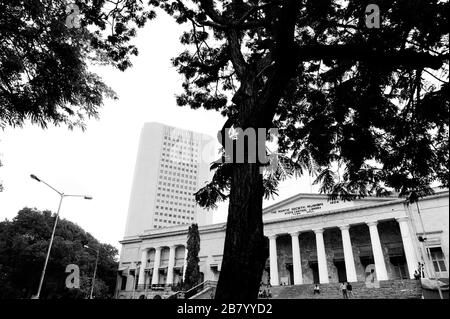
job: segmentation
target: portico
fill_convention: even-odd
[[[176,286],[183,281],[186,267],[187,254],[186,243],[183,236],[175,236],[171,241],[159,242],[159,241],[133,247],[132,250],[137,252],[140,257],[138,262],[122,262],[119,271],[117,289],[129,292],[133,294],[138,294],[145,291],[158,290],[163,288]]]
[[[325,228],[319,228],[294,232],[289,234],[291,238],[293,273],[293,282],[288,283],[298,285],[304,283],[301,253],[300,249],[302,240],[302,234],[312,231],[315,236],[316,251],[319,283],[330,283],[329,269],[330,261],[327,256],[324,238],[324,233],[334,228],[340,230],[343,255],[343,262],[345,266],[346,281],[351,282],[357,282],[358,278],[355,264],[355,260],[350,232],[352,224],[347,224],[338,226]],[[361,224],[353,224],[353,226],[365,226],[370,236],[370,247],[373,253],[374,267],[377,280],[387,280],[389,276],[386,267],[386,261],[387,257],[383,251],[378,230],[378,221],[372,221]],[[413,279],[417,264],[417,259],[413,247],[412,237],[409,234],[406,217],[401,217],[397,219],[400,229],[402,242],[408,270],[408,278]],[[280,285],[278,256],[277,245],[277,238],[287,234],[282,233],[269,235],[270,243],[270,284],[273,286]]]
[[[399,254],[403,255],[406,261],[407,277],[413,279],[418,262],[415,244],[411,235],[410,222],[403,203],[399,201],[397,203],[388,205],[384,202],[375,203],[367,206],[362,210],[358,207],[352,207],[320,212],[313,214],[299,214],[295,216],[289,214],[284,218],[278,218],[265,221],[265,231],[270,240],[270,249],[269,253],[270,265],[270,284],[274,286],[282,284],[302,284],[308,281],[304,276],[306,268],[312,271],[318,278],[309,278],[310,283],[328,283],[332,280],[336,281],[343,278],[349,282],[359,282],[355,262],[355,253],[364,257],[372,258],[376,280],[385,280],[389,279],[386,263],[392,254],[393,248],[389,251],[389,247],[395,246]],[[292,261],[292,274],[284,272],[285,281],[280,280],[280,273],[278,269],[290,268],[279,263],[278,259],[281,252],[277,248],[277,238],[289,235],[291,240],[288,256]],[[302,262],[302,241],[307,233],[313,233],[315,247],[308,254],[309,263]],[[364,243],[356,245],[352,242],[352,229],[357,227],[368,239]],[[388,224],[390,228],[383,236],[391,236],[384,246],[380,240],[379,223]],[[324,236],[330,232],[335,233],[331,245],[336,247],[326,247]],[[345,267],[345,275],[335,276],[329,275],[332,267],[338,273],[340,264]],[[359,278],[364,279],[365,274],[361,274],[361,269]],[[355,232],[354,236],[363,237]],[[314,246],[310,239],[310,247]],[[357,252],[361,246],[361,252]],[[339,232],[339,237],[335,235]]]
[[[187,251],[182,243],[173,245],[169,247],[165,246],[153,247],[145,247],[141,248],[141,260],[139,266],[139,273],[137,277],[138,289],[146,289],[150,287],[149,285],[154,286],[160,285],[173,286],[179,283],[183,278],[186,260]]]

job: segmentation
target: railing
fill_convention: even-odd
[[[136,286],[136,291],[142,292],[143,291],[160,291],[165,290],[165,289],[170,287],[163,284],[142,284]]]
[[[209,287],[215,287],[217,283],[218,282],[212,281],[205,281],[193,287],[187,291],[186,291],[184,295],[185,299],[188,299],[204,290],[205,289]]]
[[[137,285],[134,292],[161,291],[174,291],[175,293],[169,296],[169,299],[187,299],[199,293],[203,290],[209,287],[215,287],[218,283],[215,281],[205,281],[197,285],[186,291],[182,290],[181,286],[176,285],[154,284],[145,284]],[[120,290],[116,293],[132,293],[134,290]]]
[[[168,290],[175,291],[182,290],[182,286],[178,284],[173,285],[159,284],[138,284],[140,285],[136,285],[136,287],[135,291],[140,291],[138,292],[147,291],[157,291]],[[122,291],[126,291],[124,290],[119,290]]]
[[[185,299],[185,291],[181,291],[183,290],[176,292],[168,297],[167,299]]]

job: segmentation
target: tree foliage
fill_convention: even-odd
[[[382,195],[394,189],[404,195],[413,190],[427,188],[433,181],[448,187],[448,124],[449,112],[448,57],[447,2],[434,0],[420,1],[286,1],[269,0],[253,1],[178,1],[152,1],[189,28],[180,39],[187,49],[172,61],[185,78],[184,93],[177,97],[178,105],[217,110],[227,117],[226,127],[277,127],[280,133],[279,152],[287,157],[279,163],[287,169],[268,176],[263,185],[272,195],[280,178],[307,173],[318,175],[316,180],[322,192],[350,200],[355,196]],[[227,198],[222,196],[229,188],[230,169],[220,169],[216,164],[216,175],[212,183],[204,188],[198,195],[199,203],[213,208],[215,201]],[[368,28],[366,24],[365,8],[370,4],[377,4],[381,11],[381,28]],[[250,99],[253,106],[245,108]]]
[[[200,250],[200,237],[197,224],[192,224],[188,230],[187,247],[188,253],[187,258],[187,262],[185,275],[184,286],[185,291],[189,290],[198,284],[200,280],[199,259],[198,254]]]
[[[100,249],[96,283],[94,287],[95,296],[99,298],[111,297],[114,292],[117,268],[117,249],[111,245],[98,242],[94,237],[72,222],[63,219],[58,222],[43,287],[41,294],[42,298],[64,298],[80,296],[84,298],[89,296],[91,285],[91,281],[94,270],[96,254],[82,246],[87,245],[95,249]],[[5,221],[0,223],[0,287],[0,299],[29,298],[36,293],[48,246],[55,217],[49,210],[41,212],[34,209],[23,208],[14,219]],[[78,265],[80,269],[81,285],[79,292],[72,292],[65,288],[65,280],[67,276],[65,269],[67,265],[72,263]]]
[[[129,43],[130,39],[136,35],[136,27],[142,27],[147,19],[153,17],[153,11],[143,11],[144,7],[139,1],[77,0],[68,2],[64,0],[29,0],[25,1],[0,1],[0,128],[7,125],[20,126],[27,120],[45,127],[48,123],[65,124],[71,128],[77,126],[84,128],[86,117],[97,117],[99,108],[102,104],[105,96],[115,97],[113,91],[94,73],[87,68],[93,64],[108,64],[123,70],[131,66],[130,57],[138,53],[137,48]],[[78,28],[70,18],[79,18],[80,26]],[[73,4],[77,5],[75,13]]]

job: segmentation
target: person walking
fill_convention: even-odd
[[[342,283],[341,284],[341,289],[343,296],[344,299],[348,299],[347,288],[347,286],[345,282],[344,282]]]
[[[347,288],[346,286],[347,292],[347,296],[350,297],[351,295],[352,299],[354,297],[352,289],[352,285],[351,284],[347,282]]]

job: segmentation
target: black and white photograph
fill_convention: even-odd
[[[449,0],[0,0],[0,304],[33,306],[72,305],[106,305],[111,309],[161,311],[169,317],[271,317],[297,307],[317,312],[330,311],[347,315],[359,304],[381,311],[381,303],[417,305],[432,301],[435,308],[449,299]]]

